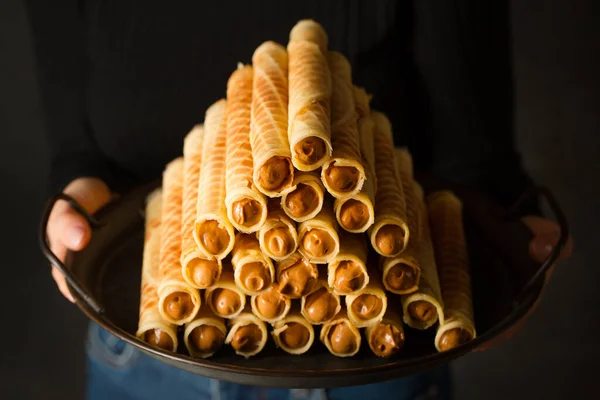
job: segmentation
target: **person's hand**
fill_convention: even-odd
[[[88,243],[91,237],[91,229],[85,218],[72,209],[66,201],[60,199],[54,206],[50,215],[47,228],[47,234],[51,250],[63,262],[68,250],[77,251],[82,250]],[[70,196],[82,206],[88,213],[93,214],[111,200],[111,192],[107,185],[102,181],[96,178],[78,178],[70,183],[63,192]],[[52,266],[52,275],[60,291],[69,301],[74,302],[64,277],[56,267]]]
[[[538,216],[527,216],[522,218],[522,222],[531,230],[533,237],[529,245],[529,253],[531,258],[538,263],[541,264],[545,261],[557,244],[560,234],[560,227],[554,222]],[[544,286],[540,295],[532,307],[523,318],[512,327],[491,341],[484,344],[476,349],[477,351],[486,350],[496,345],[509,339],[517,333],[522,327],[526,321],[535,310],[539,304],[546,286],[555,266],[554,264],[546,273]],[[571,256],[573,246],[573,241],[570,236],[568,241],[557,260],[559,262]]]

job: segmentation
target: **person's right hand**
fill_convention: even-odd
[[[47,235],[51,249],[58,258],[63,262],[68,250],[77,251],[82,250],[88,243],[91,237],[91,228],[84,217],[71,208],[65,200],[58,200],[51,211],[47,228]],[[77,178],[66,186],[63,192],[70,196],[84,208],[88,213],[92,214],[109,202],[112,198],[110,190],[106,184],[98,178]],[[52,275],[61,293],[70,301],[74,302],[64,277],[56,267],[52,266]]]

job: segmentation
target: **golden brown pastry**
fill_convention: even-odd
[[[274,260],[279,261],[286,259],[295,252],[298,246],[298,236],[295,223],[291,218],[287,216],[281,208],[279,202],[275,200],[271,200],[268,205],[269,207],[268,217],[264,225],[260,228],[258,236],[261,250],[267,255]]]
[[[386,358],[396,354],[401,350],[404,345],[405,340],[404,329],[401,316],[389,306],[381,322],[366,328],[365,333],[369,346],[372,351],[376,356]]]
[[[341,295],[346,295],[355,293],[365,288],[369,282],[369,277],[367,269],[367,245],[364,239],[361,235],[356,235],[345,233],[340,234],[340,252],[332,259],[328,265],[328,285],[333,288],[334,292]]]
[[[295,252],[286,259],[277,263],[276,272],[277,281],[279,285],[279,291],[283,294],[293,299],[298,299],[311,292],[317,283],[319,276],[319,272],[316,266],[312,263],[299,252]]]
[[[250,295],[258,294],[268,289],[274,281],[275,270],[271,259],[262,252],[260,248],[259,242],[255,235],[249,235],[238,233],[232,255],[231,261],[234,271],[234,279],[236,284],[245,294]]]
[[[274,283],[265,291],[251,297],[251,304],[252,312],[263,321],[270,323],[276,322],[284,318],[289,313],[292,303],[290,298],[280,292],[278,283]]]
[[[216,316],[208,306],[204,304],[194,320],[186,324],[184,332],[184,342],[189,353],[192,357],[203,358],[207,358],[212,356],[223,346],[227,334],[227,330],[223,318]]]
[[[376,324],[382,320],[387,308],[387,297],[382,284],[380,273],[375,270],[369,270],[369,283],[364,289],[354,294],[345,296],[347,315],[356,327],[365,327]]]
[[[320,334],[320,340],[327,348],[331,354],[340,357],[350,357],[358,353],[361,345],[361,337],[360,332],[349,319],[345,308],[341,308],[339,313],[330,321],[323,325]]]
[[[237,354],[248,358],[257,354],[262,351],[267,341],[268,335],[266,324],[253,314],[247,307],[236,317],[228,321],[229,332],[224,343],[231,345]]]
[[[211,287],[205,290],[204,295],[204,299],[206,303],[215,315],[219,317],[229,319],[234,318],[240,314],[246,305],[246,296],[239,287],[235,284],[234,275],[231,266],[227,265],[224,269],[220,280]]]
[[[317,174],[309,172],[301,172],[295,174],[292,190],[281,197],[281,207],[287,216],[297,222],[302,222],[314,218],[322,209],[325,196],[325,189],[321,180]]]
[[[334,293],[332,288],[327,283],[325,279],[321,278],[310,293],[301,298],[301,313],[306,319],[310,323],[314,325],[320,325],[332,320],[337,315],[341,309],[340,295]]]
[[[302,222],[298,227],[299,252],[308,259],[311,263],[328,263],[339,253],[340,245],[339,236],[337,232],[337,225],[330,204],[326,202],[320,212],[313,219]]]
[[[273,330],[271,333],[277,346],[286,352],[293,355],[299,355],[304,353],[310,349],[314,341],[314,330],[312,325],[296,310],[292,310],[285,318],[273,324]]]

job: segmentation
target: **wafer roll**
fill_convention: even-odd
[[[299,252],[295,252],[286,259],[277,263],[276,272],[277,281],[279,284],[279,289],[281,293],[293,299],[301,297],[311,292],[315,286],[319,277],[319,272],[317,267],[301,254]]]
[[[415,292],[401,297],[404,321],[408,326],[418,329],[427,329],[432,326],[438,321],[442,324],[444,323],[444,313],[438,274],[431,237],[427,212],[423,199],[423,193],[421,188],[417,183],[413,182],[415,197],[420,207],[419,218],[420,223],[419,236],[419,260],[422,273],[418,290]]]
[[[345,296],[346,307],[350,320],[358,327],[365,327],[376,324],[382,320],[387,308],[387,298],[381,280],[380,271],[370,270],[369,275],[370,279],[368,285],[362,290],[354,294]]]
[[[325,196],[325,189],[318,175],[310,172],[296,173],[294,178],[293,187],[290,192],[283,195],[281,201],[281,207],[290,218],[297,222],[302,222],[314,218],[322,209]]]
[[[299,355],[304,353],[310,349],[314,341],[314,330],[312,325],[302,316],[298,310],[292,310],[285,318],[273,324],[273,330],[271,333],[277,346],[286,352],[293,355]]]
[[[190,286],[201,289],[211,286],[214,282],[218,281],[222,268],[220,260],[209,260],[207,255],[202,252],[195,241],[193,235],[196,218],[198,190],[203,141],[204,137],[204,129],[202,125],[196,125],[186,137],[184,143],[183,197],[182,204],[182,246],[181,261],[183,278]]]
[[[323,325],[320,334],[320,339],[325,345],[331,354],[340,357],[351,357],[358,353],[361,345],[361,337],[360,332],[352,323],[348,317],[345,307],[340,309],[340,312],[330,321]]]
[[[365,89],[357,86],[353,86],[353,91],[355,103],[356,110],[359,118],[363,118],[369,116],[371,111],[370,110],[370,104],[372,96],[367,93]]]
[[[156,283],[158,279],[158,270],[160,259],[160,227],[162,203],[162,192],[159,188],[148,197],[146,209],[146,225],[142,267],[142,275],[138,329],[136,333],[137,337],[153,346],[172,351],[177,351],[178,341],[176,333],[176,326],[163,318],[158,311],[158,297]]]
[[[339,252],[340,244],[335,218],[330,205],[326,203],[318,214],[313,219],[302,222],[298,227],[299,249],[300,253],[306,257],[310,262],[317,263],[327,263],[333,259]]]
[[[259,242],[255,235],[248,235],[240,233],[236,237],[236,242],[232,254],[231,262],[234,270],[234,280],[239,289],[248,295],[253,295],[258,294],[268,289],[274,281],[275,270],[271,259],[262,252],[260,248]]]
[[[239,65],[237,70],[231,75],[227,85],[227,110],[226,175],[226,197],[225,201],[228,219],[237,230],[246,233],[256,232],[263,224],[267,216],[267,202],[264,195],[256,188],[253,182],[253,163],[252,150],[250,142],[250,130],[253,70],[251,66],[245,66]]]
[[[251,297],[251,304],[252,312],[263,321],[270,323],[276,322],[284,318],[289,313],[292,302],[290,298],[279,291],[279,286],[277,283],[273,283],[266,291]]]
[[[253,179],[256,186],[261,192],[270,197],[278,197],[290,190],[292,185],[294,174],[288,137],[288,55],[284,47],[274,42],[265,42],[256,49],[252,58],[254,71],[253,83],[250,138],[254,163]]]
[[[364,289],[369,284],[369,275],[367,269],[367,245],[363,236],[343,233],[340,236],[340,251],[331,261],[328,265],[328,285],[333,288],[335,293],[343,295],[352,294]]]
[[[221,275],[221,279],[211,287],[205,290],[205,301],[214,314],[219,317],[229,319],[237,317],[241,313],[245,306],[246,302],[246,297],[240,288],[236,285],[233,272],[231,266],[226,266]]]
[[[330,51],[328,55],[329,67],[331,72],[333,88],[332,97],[332,117],[331,138],[333,149],[332,158],[323,165],[321,176],[327,191],[336,198],[344,198],[353,196],[359,193],[364,183],[366,176],[361,160],[358,126],[358,115],[355,108],[354,97],[354,88],[352,84],[352,73],[350,64],[346,58],[338,52]]]
[[[223,318],[217,317],[206,304],[203,304],[198,314],[194,320],[186,324],[184,334],[184,343],[189,353],[192,357],[203,358],[207,358],[212,356],[223,346],[227,334],[227,330]]]
[[[319,325],[330,321],[341,311],[341,305],[340,296],[334,293],[333,289],[328,285],[326,280],[323,276],[317,282],[311,293],[306,295],[301,298],[301,314],[310,324]]]
[[[403,347],[405,340],[404,329],[401,316],[389,306],[381,322],[366,328],[365,335],[371,350],[376,356],[386,358],[398,353]]]
[[[401,182],[396,169],[394,149],[390,123],[385,114],[373,112],[372,117],[375,123],[374,143],[376,156],[375,165],[377,176],[377,190],[375,202],[375,221],[370,232],[371,243],[376,252],[386,257],[393,257],[405,250],[408,243],[410,234],[407,222],[405,198]]]
[[[438,351],[445,351],[459,346],[476,337],[474,319],[468,255],[464,233],[462,215],[462,203],[453,193],[446,191],[441,191],[430,194],[427,199],[436,261],[438,267],[442,297],[444,306],[444,322],[438,328],[435,339],[435,346]]]
[[[278,261],[284,260],[296,251],[298,244],[298,237],[295,222],[288,217],[281,208],[278,202],[273,200],[269,202],[269,213],[264,225],[260,228],[258,237],[261,250],[272,259]]]
[[[290,34],[290,40],[287,47],[289,59],[289,114],[288,134],[294,167],[302,171],[311,171],[318,168],[328,161],[332,154],[331,133],[331,123],[330,119],[332,87],[330,74],[326,57],[327,36],[323,28],[316,22],[309,20],[302,20],[295,25]]]
[[[227,131],[226,126],[226,100],[220,100],[207,109],[204,126],[205,130],[200,177],[198,191],[197,213],[194,232],[194,238],[201,251],[210,258],[220,260],[227,256],[234,246],[234,229],[227,217],[227,210],[225,204],[226,189],[225,180],[225,164]]]
[[[158,308],[161,315],[164,319],[174,324],[181,325],[192,320],[200,308],[201,300],[198,290],[192,287],[184,280],[180,261],[182,240],[182,210],[183,158],[178,158],[167,165],[163,177],[163,190],[161,228],[161,235],[159,271],[159,279],[157,289],[159,300]]]
[[[237,354],[248,358],[257,354],[262,351],[267,341],[268,335],[266,324],[253,314],[248,307],[243,312],[234,318],[228,321],[229,332],[224,343],[231,345]]]
[[[375,123],[371,117],[370,102],[372,96],[366,93],[364,89],[354,86],[354,96],[356,111],[359,117],[358,123],[359,133],[359,140],[363,167],[371,172],[367,176],[367,180],[371,180],[373,189],[373,197],[377,191],[377,176],[375,168],[376,161],[375,156],[374,137]]]
[[[412,156],[408,148],[404,147],[399,147],[395,149],[396,163],[397,167],[403,183],[403,185],[405,180],[409,182],[414,180],[414,174],[413,161]]]

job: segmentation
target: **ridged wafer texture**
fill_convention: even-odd
[[[370,112],[370,102],[372,98],[372,95],[368,94],[365,89],[357,86],[353,87],[356,110],[360,119],[369,116]]]
[[[456,321],[474,334],[475,330],[468,254],[463,225],[462,210],[462,202],[450,191],[440,191],[430,194],[427,198],[435,258],[439,273],[440,285],[444,308],[444,322],[442,326],[450,324]],[[436,336],[436,346],[438,345]]]
[[[234,244],[234,229],[227,217],[227,212],[225,204],[226,191],[225,176],[226,167],[225,163],[227,131],[226,126],[226,100],[219,100],[207,109],[204,126],[204,140],[202,156],[201,171],[198,190],[197,212],[194,233],[194,239],[199,247],[207,256],[221,260],[230,252]],[[228,241],[220,240],[218,245],[212,247],[221,250],[217,252],[209,250],[202,241],[206,240],[205,223],[209,223],[216,220],[216,225],[210,229],[221,229]]]
[[[323,182],[328,191],[336,198],[351,197],[360,191],[366,178],[361,159],[358,125],[358,117],[354,101],[354,88],[352,84],[352,73],[350,64],[346,58],[338,52],[330,51],[328,55],[328,63],[331,74],[333,87],[331,113],[331,140],[333,148],[332,158],[322,167],[322,176]],[[329,175],[330,169],[335,167],[351,167],[357,175],[355,185],[349,189],[336,187],[329,181],[334,177]]]
[[[331,134],[331,98],[332,90],[331,79],[326,56],[327,37],[325,32],[321,26],[313,21],[301,21],[292,29],[287,49],[289,58],[289,78],[288,136],[294,167],[302,171],[312,171],[323,165],[328,160],[332,153]],[[303,151],[295,146],[305,147],[300,142],[310,138],[324,146],[323,154],[313,150]],[[309,156],[314,153],[314,157],[309,157],[305,160],[301,160],[302,154]]]
[[[288,136],[288,56],[284,47],[274,42],[269,42],[264,43],[256,49],[252,58],[254,71],[251,116],[251,126],[250,139],[254,163],[253,174],[254,183],[261,192],[270,197],[279,197],[291,188],[294,175]],[[284,177],[279,177],[282,182],[278,185],[267,185],[261,178],[262,167],[267,168],[269,163],[279,160],[279,167],[284,166],[288,168],[280,172],[288,174]],[[270,177],[269,172],[265,171],[262,176]]]
[[[335,317],[331,321],[324,324],[320,333],[320,341],[326,346],[330,353],[338,357],[351,357],[359,352],[362,340],[360,332],[358,328],[354,326],[348,317],[346,308],[344,306]],[[332,343],[330,332],[331,333],[338,325],[345,324],[348,330],[346,331],[353,336],[354,346],[342,346],[347,348],[340,352],[335,343]]]
[[[247,234],[257,231],[264,222],[267,215],[267,203],[265,197],[253,183],[253,163],[252,150],[250,142],[250,129],[253,80],[253,70],[251,66],[244,66],[240,65],[236,71],[232,73],[227,85],[227,130],[226,173],[226,204],[228,219],[236,229]],[[240,202],[245,202],[253,204],[245,209]],[[247,211],[257,214],[255,216],[247,215]]]

